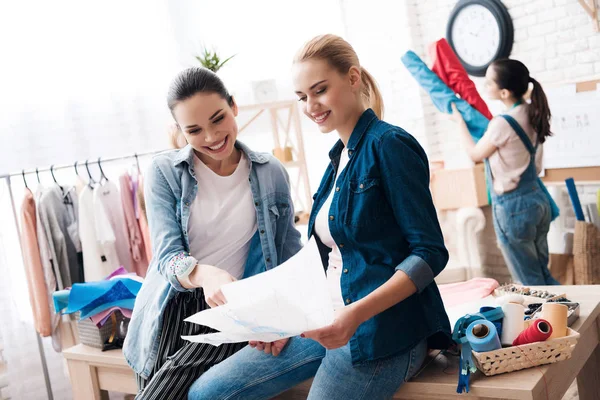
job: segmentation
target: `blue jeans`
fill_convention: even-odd
[[[422,364],[427,354],[426,340],[422,340],[416,347],[404,354],[374,361],[366,362],[356,366],[352,364],[349,344],[339,349],[327,350],[314,340],[295,337],[290,339],[287,345],[277,358],[248,346],[229,358],[205,372],[191,387],[188,394],[188,400],[269,399],[297,385],[314,376],[308,399],[316,400],[325,399],[331,400],[342,399],[390,399],[402,384],[413,376]]]
[[[519,281],[524,285],[559,285],[559,282],[552,277],[548,269],[549,255],[547,237],[551,221],[550,203],[541,190],[536,190],[524,195],[509,194],[493,200],[492,204],[494,225],[498,240],[499,246],[513,278]]]

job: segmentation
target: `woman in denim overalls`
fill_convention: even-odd
[[[488,129],[480,141],[475,144],[460,114],[453,104],[453,118],[461,126],[461,137],[471,159],[476,162],[485,160],[487,181],[494,184],[490,190],[494,224],[500,248],[513,278],[525,285],[559,285],[548,270],[548,251],[547,236],[551,220],[555,215],[554,205],[538,177],[541,167],[542,145],[550,134],[550,112],[545,94],[540,84],[529,75],[529,71],[524,64],[516,60],[503,59],[493,62],[486,72],[486,87],[490,98],[502,101],[507,108],[506,113],[491,120]],[[523,99],[529,87],[532,82],[531,102],[527,104]]]

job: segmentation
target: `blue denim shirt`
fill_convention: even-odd
[[[174,276],[174,264],[183,262],[194,264],[198,261],[189,254],[188,228],[191,205],[199,190],[194,171],[192,147],[188,145],[182,149],[164,152],[155,156],[145,178],[145,194],[147,213],[154,257],[149,264],[147,276],[137,297],[123,349],[124,356],[135,372],[147,379],[155,364],[160,340],[163,313],[167,305],[177,292],[187,291]],[[279,265],[301,249],[300,233],[294,228],[294,213],[287,172],[278,160],[267,154],[253,152],[240,142],[236,142],[236,147],[244,152],[250,162],[250,185],[256,209],[258,230],[251,241],[244,277],[250,276]]]
[[[344,303],[349,304],[365,297],[390,279],[398,269],[408,275],[418,289],[417,293],[361,324],[350,341],[353,364],[408,351],[426,337],[430,348],[446,348],[451,344],[450,325],[434,277],[443,270],[449,259],[429,189],[429,167],[425,152],[416,140],[402,129],[379,120],[370,108],[363,113],[353,131],[347,145],[349,162],[338,178],[329,212],[329,226],[332,236],[340,250],[343,262],[341,286]],[[313,235],[315,218],[333,188],[337,168],[344,145],[339,140],[330,151],[331,163],[328,167],[316,194],[309,222],[309,237]],[[324,265],[327,265],[329,248],[317,240]]]

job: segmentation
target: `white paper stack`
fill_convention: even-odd
[[[222,291],[228,302],[222,306],[200,312],[184,320],[210,327],[221,332],[209,334],[192,336],[182,336],[186,340],[212,344],[216,346],[225,343],[243,342],[252,340],[269,342],[298,335],[309,330],[318,329],[331,324],[334,319],[333,305],[328,291],[326,277],[316,243],[313,237],[299,253],[278,267],[258,275],[223,286]]]

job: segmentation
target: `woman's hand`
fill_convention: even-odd
[[[226,284],[236,281],[234,277],[227,272],[217,267],[209,265],[197,265],[193,272],[190,275],[190,280],[195,286],[203,288],[205,298],[208,305],[212,308],[226,304],[227,301],[221,290],[221,287]]]
[[[456,103],[452,102],[451,105],[452,110],[452,114],[450,114],[450,119],[456,123],[459,124],[465,124],[464,118],[458,109],[456,105]]]
[[[358,327],[362,322],[353,306],[346,306],[336,311],[336,317],[333,323],[326,327],[306,332],[301,335],[303,337],[309,338],[318,342],[327,349],[330,350],[342,347],[348,343],[350,339],[354,334]]]
[[[254,348],[260,351],[264,351],[266,355],[267,354],[271,354],[274,356],[278,356],[281,352],[287,343],[290,338],[287,338],[271,342],[249,341],[249,345]]]

